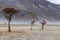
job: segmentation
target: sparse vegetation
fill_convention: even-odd
[[[32,20],[31,23],[31,31],[32,29],[33,24],[34,26],[35,20]]]
[[[34,12],[24,11],[26,12],[32,17],[31,26],[31,31],[32,29],[33,24],[34,25],[36,17],[37,17],[35,13]]]
[[[12,17],[15,13],[20,12],[14,8],[3,8],[2,10],[4,13],[4,15],[8,22],[8,32],[11,32],[10,23],[12,19]]]
[[[43,22],[40,22],[42,26],[41,30],[45,29],[44,28],[45,23],[46,25],[46,21],[44,20],[41,21]]]

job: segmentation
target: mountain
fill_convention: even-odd
[[[0,9],[4,7],[14,7],[20,10],[20,13],[19,13],[14,16],[13,15],[13,20],[22,20],[20,19],[24,20],[28,20],[32,19],[31,15],[30,14],[32,13],[29,14],[28,12],[32,12],[33,15],[37,15],[33,17],[37,17],[34,19],[39,20],[40,20],[44,19],[48,21],[59,21],[60,20],[59,16],[60,18],[60,5],[55,4],[48,2],[50,1],[42,0],[0,0]],[[2,12],[0,16],[1,18],[2,20],[2,14],[3,14]]]
[[[60,20],[59,16],[60,18],[60,7],[59,9],[60,5],[53,4],[45,0],[37,0],[39,1],[35,0],[33,1],[31,0],[31,2],[37,6],[40,10],[37,9],[37,11],[39,15],[39,17],[44,18],[51,21],[51,20],[55,21],[53,20]]]

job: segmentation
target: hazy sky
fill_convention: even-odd
[[[60,0],[47,0],[49,1],[56,4],[60,4]]]

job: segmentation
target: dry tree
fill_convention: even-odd
[[[42,31],[44,28],[44,24],[45,26],[46,22],[47,21],[43,20],[40,22],[42,26],[41,29]]]
[[[35,22],[35,20],[32,20],[31,23],[31,31],[32,29],[32,28]]]
[[[16,10],[18,9],[12,8],[3,8],[2,10],[6,19],[7,19],[8,23],[8,32],[11,32],[10,23],[12,19],[12,16],[20,11]]]

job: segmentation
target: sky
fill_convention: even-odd
[[[60,0],[47,0],[49,1],[56,4],[60,4]]]

